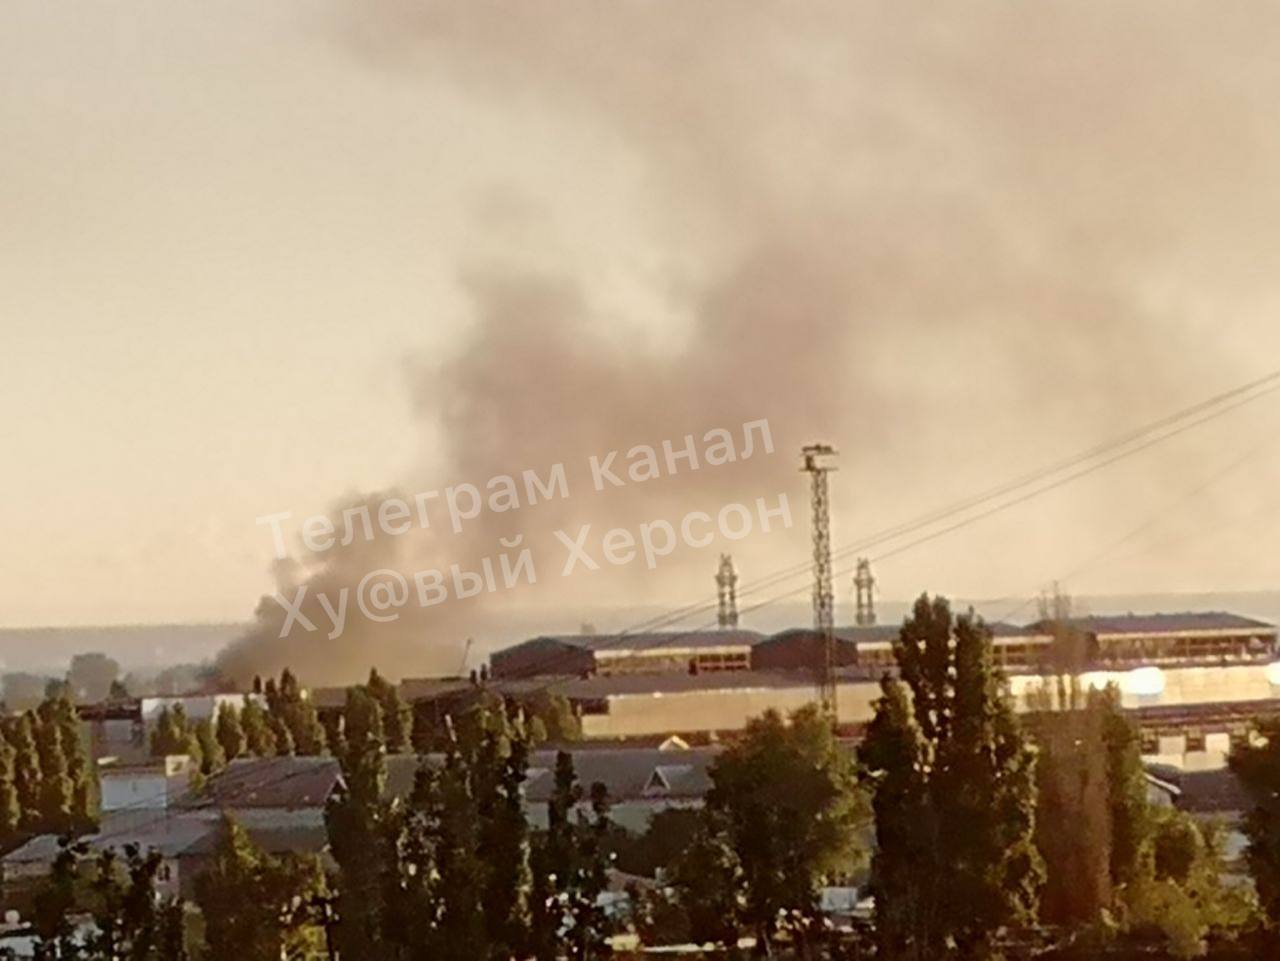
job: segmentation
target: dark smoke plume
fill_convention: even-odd
[[[757,575],[802,559],[808,534],[795,449],[818,438],[843,449],[837,537],[900,519],[1244,379],[1255,369],[1238,333],[1207,327],[1206,317],[1246,317],[1266,293],[1258,277],[1276,274],[1278,196],[1250,189],[1280,161],[1280,128],[1267,123],[1280,82],[1258,25],[1246,15],[1149,3],[971,4],[948,10],[865,4],[550,4],[391,2],[352,4],[332,26],[335,46],[389,84],[441,85],[484,111],[544,119],[549,136],[578,131],[600,154],[566,140],[564,168],[603,176],[617,164],[633,219],[593,235],[600,251],[550,242],[599,195],[531,195],[518,142],[493,144],[510,159],[511,183],[459,183],[476,196],[477,249],[458,251],[458,275],[471,306],[467,338],[452,357],[412,359],[410,392],[426,440],[420,470],[396,486],[408,492],[566,463],[574,496],[509,514],[483,516],[457,537],[438,529],[334,550],[288,574],[320,591],[350,586],[372,568],[473,567],[517,532],[548,562],[535,589],[413,610],[387,626],[351,619],[342,637],[279,632],[284,611],[264,599],[255,629],[221,657],[221,670],[238,679],[290,665],[310,682],[351,682],[375,663],[392,675],[457,671],[468,636],[488,644],[520,604],[542,605],[550,629],[573,629],[584,601],[678,603],[709,594],[715,551],[681,551],[654,574],[636,566],[561,580],[552,532],[590,522],[599,531],[788,491],[797,527],[732,547]],[[776,455],[597,494],[590,489],[587,456],[761,418],[771,421]],[[1083,539],[1114,529],[1117,506],[1086,499],[1047,508],[1034,533]],[[1028,547],[982,544],[992,591],[1020,577]],[[1166,455],[1131,501],[1143,502],[1185,467],[1186,447]],[[921,565],[919,577],[974,570],[962,553]],[[612,256],[631,267],[621,296],[597,272]],[[942,586],[908,582],[901,593]]]

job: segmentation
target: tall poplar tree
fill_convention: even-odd
[[[383,930],[386,902],[387,873],[398,870],[387,847],[391,814],[383,797],[386,777],[384,738],[381,706],[363,687],[348,688],[344,711],[345,729],[345,749],[340,759],[345,789],[330,801],[325,814],[331,851],[339,869],[336,904],[338,918],[334,938],[342,957],[372,961],[388,956],[387,938]]]
[[[216,720],[215,735],[227,763],[241,756],[246,751],[246,739],[241,723],[239,711],[231,703],[222,703],[219,707]]]
[[[1032,920],[1044,869],[1034,843],[1036,791],[1034,753],[1002,693],[1000,676],[993,664],[991,633],[972,612],[954,619],[947,600],[923,595],[905,621],[894,647],[902,681],[887,679],[860,757],[874,790],[878,849],[873,873],[881,947],[887,958],[942,958],[953,952],[966,959],[989,956],[995,934],[1004,926]],[[902,809],[921,824],[919,837],[911,837]]]
[[[40,759],[35,740],[35,715],[31,712],[26,712],[8,724],[6,728],[8,739],[14,750],[14,776],[21,813],[21,824],[24,831],[38,830],[41,825],[41,774]]]

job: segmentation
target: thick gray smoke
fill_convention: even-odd
[[[1269,122],[1280,83],[1271,47],[1279,20],[1260,3],[1213,9],[1157,3],[978,4],[913,11],[911,4],[443,3],[390,0],[344,6],[330,33],[337,50],[392,85],[444,87],[482,111],[512,116],[512,140],[493,144],[510,161],[511,183],[473,183],[481,243],[457,253],[458,277],[471,305],[468,339],[447,359],[413,358],[410,393],[423,426],[422,472],[397,484],[408,492],[566,462],[574,496],[524,511],[482,517],[457,537],[435,531],[336,550],[284,582],[310,577],[315,590],[351,585],[370,569],[473,565],[516,532],[537,549],[554,546],[553,530],[628,525],[787,491],[796,510],[796,529],[732,547],[760,574],[803,558],[808,534],[795,450],[822,438],[843,449],[837,540],[915,513],[1240,381],[1256,371],[1253,351],[1278,339],[1262,317],[1280,253],[1280,201],[1270,174],[1280,159],[1280,128]],[[353,620],[339,639],[298,632],[278,639],[284,611],[264,599],[257,629],[225,653],[220,666],[236,678],[291,665],[310,681],[350,681],[375,662],[394,675],[457,670],[465,638],[498,636],[513,604],[542,603],[553,628],[571,628],[583,603],[682,602],[709,592],[714,549],[680,552],[655,574],[637,566],[561,580],[554,550],[531,598],[480,598],[414,611],[385,626]],[[768,417],[778,454],[596,495],[585,470],[588,456]],[[590,218],[594,194],[531,195],[521,172],[529,130],[561,137],[566,182],[623,169],[634,217],[561,247],[542,240]],[[1057,505],[1034,526],[1035,535],[1107,533],[1127,506],[1092,499]],[[980,547],[991,573],[963,586],[999,592],[1042,547]],[[1133,498],[1149,499],[1185,470],[1188,447],[1163,455]],[[620,296],[598,267],[619,261],[632,267]],[[941,561],[902,573],[922,577],[950,571]],[[902,583],[902,594],[948,584]]]

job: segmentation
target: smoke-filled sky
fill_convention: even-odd
[[[832,510],[836,546],[1033,468],[1280,366],[1280,124],[1280,13],[1271,3],[1070,2],[1038,4],[515,2],[144,3],[66,8],[16,0],[0,36],[0,322],[3,328],[0,620],[11,625],[247,619],[274,585],[348,586],[374,566],[410,571],[490,555],[507,535],[554,547],[555,528],[628,526],[788,491],[796,519],[793,530],[676,552],[651,573],[636,565],[561,579],[562,551],[548,549],[536,588],[420,612],[385,630],[274,641],[278,604],[230,661],[314,659],[317,676],[341,676],[384,646],[426,671],[470,635],[483,644],[514,610],[538,610],[547,630],[568,630],[612,607],[677,605],[709,597],[718,551],[732,550],[745,582],[806,558],[809,532],[797,447],[821,439],[841,449]],[[1276,584],[1280,400],[1268,399],[1057,492],[877,565],[883,595],[903,598],[926,588],[969,597],[1021,597],[1060,577],[1077,593],[1260,589]],[[474,522],[460,538],[416,534],[317,559],[290,544],[301,567],[282,571],[258,516],[289,510],[298,519],[389,491],[430,490],[564,461],[572,470],[570,499]],[[586,457],[761,418],[773,424],[775,455],[595,495]]]

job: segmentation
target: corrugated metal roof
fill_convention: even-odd
[[[93,851],[109,849],[120,850],[129,845],[135,845],[142,851],[156,851],[166,858],[174,858],[188,851],[216,826],[217,822],[206,818],[153,811],[129,811],[104,813],[98,833],[80,839]],[[59,835],[48,834],[35,837],[4,857],[4,863],[50,863],[60,853]]]
[[[708,769],[719,752],[717,748],[695,748],[684,750],[634,749],[600,749],[571,750],[578,781],[586,791],[595,782],[604,783],[612,803],[652,799],[692,800],[701,798],[711,786]],[[530,757],[525,792],[526,800],[532,803],[547,803],[554,789],[555,751],[534,751]],[[387,791],[391,796],[406,797],[411,791],[422,759],[411,754],[387,757]],[[443,763],[443,754],[425,755],[427,763],[438,764]]]
[[[1226,612],[1211,611],[1145,614],[1102,615],[1070,618],[1064,622],[1073,629],[1096,634],[1172,634],[1201,631],[1237,630],[1248,633],[1275,633],[1275,626],[1263,621]],[[1027,628],[1045,632],[1053,626],[1053,621],[1038,621]]]
[[[613,651],[643,651],[730,647],[750,647],[763,640],[765,636],[754,631],[732,630],[697,630],[606,634],[582,634],[542,635],[499,652],[504,654],[531,645],[550,643],[595,653],[607,653]]]
[[[294,809],[323,806],[341,780],[340,766],[335,759],[327,757],[279,757],[275,758],[244,758],[233,760],[226,769],[211,777],[201,792],[184,800],[182,806],[190,808],[215,808],[225,810],[264,808]]]
[[[215,850],[220,834],[222,819],[211,812],[173,810],[166,812],[149,811],[111,812],[104,815],[98,833],[80,839],[93,851],[119,850],[134,844],[143,852],[155,851],[167,859],[208,855]],[[327,833],[321,810],[271,812],[271,817],[238,818],[253,841],[267,853],[320,853],[327,845]],[[6,863],[51,863],[60,851],[59,835],[48,834],[35,837],[2,859]]]
[[[1144,765],[1150,774],[1174,786],[1179,792],[1175,804],[1181,810],[1196,814],[1232,814],[1247,811],[1253,807],[1253,802],[1239,778],[1227,767],[1198,771],[1189,771],[1169,765],[1159,764]]]

